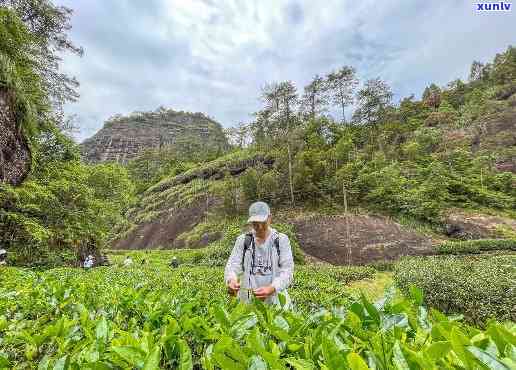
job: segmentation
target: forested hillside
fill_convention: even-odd
[[[262,92],[263,109],[255,113],[255,121],[228,130],[229,138],[236,146],[231,153],[207,163],[199,154],[194,162],[164,149],[151,151],[129,163],[129,170],[134,179],[163,179],[147,188],[143,186],[137,202],[128,213],[129,224],[123,227],[115,246],[127,248],[171,248],[184,246],[184,238],[195,225],[209,222],[211,215],[237,216],[244,213],[248,204],[257,199],[267,200],[279,213],[314,211],[322,214],[351,212],[358,215],[372,213],[388,216],[409,225],[422,225],[442,238],[514,237],[516,148],[516,48],[510,47],[485,65],[473,62],[468,82],[456,80],[441,88],[433,84],[426,88],[419,100],[412,96],[394,104],[389,86],[380,79],[365,81],[360,88],[353,67],[345,67],[324,77],[315,77],[301,95],[290,81],[266,85]],[[331,118],[327,111],[337,107],[342,113],[353,101],[356,107],[351,120]],[[365,220],[366,228],[381,227]],[[333,230],[340,225],[324,220]],[[417,236],[415,246],[426,245]],[[293,215],[286,215],[284,220],[291,224]],[[407,246],[400,253],[413,248]]]

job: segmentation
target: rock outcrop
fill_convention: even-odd
[[[20,184],[26,177],[31,167],[31,152],[26,139],[23,134],[20,124],[16,119],[16,115],[14,109],[14,92],[8,89],[0,87],[0,182],[8,183],[15,186]]]
[[[435,254],[430,237],[408,229],[397,223],[384,217],[365,215],[338,215],[334,216],[315,214],[313,215],[302,215],[288,221],[294,225],[296,236],[303,251],[307,254],[335,265],[361,264],[397,260],[400,256],[411,255],[424,255]]]
[[[473,239],[496,238],[504,237],[504,230],[516,232],[516,220],[503,217],[470,212],[468,213],[462,210],[455,209],[449,211],[445,219],[445,231],[447,236],[454,238],[466,240]]]
[[[146,149],[157,148],[174,144],[181,140],[193,139],[199,142],[204,146],[213,148],[226,147],[227,142],[220,124],[201,113],[178,112],[166,109],[159,109],[154,112],[137,112],[127,116],[116,116],[107,121],[102,129],[81,144],[81,150],[86,161],[91,162],[116,161],[122,163],[134,157],[140,152]]]

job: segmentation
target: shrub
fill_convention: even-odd
[[[437,247],[438,254],[473,254],[480,253],[484,251],[488,251],[511,250],[516,251],[516,239],[483,239],[479,240],[457,241],[448,241],[443,243]]]
[[[407,258],[400,261],[396,266],[394,276],[395,283],[403,292],[408,293],[411,285],[415,285],[423,290],[427,304],[447,313],[462,313],[469,322],[482,325],[490,318],[495,317],[499,320],[516,320],[516,288],[514,282],[516,278],[516,257],[512,256],[468,257],[452,257],[436,256],[438,257]]]

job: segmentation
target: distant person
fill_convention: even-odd
[[[177,268],[179,265],[179,263],[176,256],[173,256],[170,262],[170,267],[173,268]]]
[[[145,265],[147,263],[146,260],[147,259],[142,259],[141,261],[141,265]]]
[[[133,263],[133,261],[130,256],[126,256],[126,257],[123,262],[123,266],[126,267],[128,267],[132,265]]]
[[[87,256],[84,262],[83,266],[85,269],[89,269],[93,267],[95,258],[91,254]]]
[[[286,289],[291,284],[293,277],[294,263],[290,243],[288,236],[271,227],[272,218],[269,206],[263,202],[254,202],[249,208],[249,216],[248,223],[252,228],[251,232],[240,235],[236,240],[234,247],[226,265],[224,278],[230,294],[237,295],[241,301],[249,302],[253,295],[267,303],[279,304],[278,293],[283,293],[288,303],[291,303]]]
[[[8,264],[7,263],[7,251],[4,249],[0,249],[0,266]]]

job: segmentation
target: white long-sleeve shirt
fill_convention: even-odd
[[[293,279],[294,265],[290,242],[287,235],[280,233],[273,228],[270,228],[268,237],[263,244],[258,244],[254,233],[255,240],[254,263],[253,262],[253,247],[251,242],[245,254],[244,265],[244,271],[242,271],[242,255],[244,247],[245,234],[240,235],[237,239],[234,246],[225,268],[225,280],[226,284],[232,279],[237,279],[241,274],[240,283],[241,288],[238,294],[240,299],[247,302],[250,300],[251,294],[247,289],[254,289],[265,286],[272,285],[275,289],[275,293],[265,300],[266,303],[279,303],[278,294],[280,292],[285,295],[287,302],[290,301],[287,290]],[[280,254],[278,259],[278,253],[274,243],[275,238],[279,238],[279,244]]]

